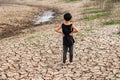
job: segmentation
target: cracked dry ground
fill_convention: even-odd
[[[21,38],[13,39],[9,40],[9,44],[7,40],[2,40],[0,46],[0,79],[3,80],[120,80],[120,36],[111,33],[116,31],[118,26],[116,25],[115,27],[111,26],[100,28],[93,33],[88,34],[90,35],[80,37],[80,33],[76,34],[76,43],[74,46],[75,51],[74,52],[74,62],[73,64],[67,64],[63,66],[61,65],[62,61],[62,49],[61,38],[52,31],[53,32],[46,33],[43,31],[38,34],[25,38]],[[68,63],[68,59],[67,62]]]
[[[41,28],[40,31],[35,33],[36,34],[31,34],[24,37],[16,38],[15,37],[11,38],[7,38],[0,41],[0,80],[120,80],[120,36],[115,34],[113,34],[113,32],[117,32],[119,26],[117,25],[101,27],[98,28],[89,32],[86,32],[85,29],[80,26],[77,27],[80,29],[78,33],[76,35],[75,33],[75,38],[76,42],[74,46],[74,60],[73,64],[68,64],[64,65],[64,66],[61,65],[62,61],[62,37],[61,37],[54,32],[54,27],[51,28],[49,27],[54,25],[52,23],[51,25],[47,25],[39,27]],[[43,27],[47,28],[48,26],[49,28],[46,30],[41,30],[41,29],[45,29]],[[68,57],[67,59],[67,63],[68,63]]]

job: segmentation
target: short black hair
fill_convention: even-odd
[[[64,16],[64,20],[68,21],[71,20],[72,16],[70,13],[65,13]]]

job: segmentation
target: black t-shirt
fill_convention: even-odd
[[[65,36],[63,38],[63,45],[68,46],[72,46],[73,45],[75,41],[74,42],[73,36],[68,35],[73,31],[72,26],[72,24],[68,25],[65,25],[63,22],[62,27],[62,32],[63,32]]]

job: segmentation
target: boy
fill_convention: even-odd
[[[75,27],[76,26],[71,23],[72,17],[73,16],[69,13],[65,13],[64,16],[64,20],[63,24],[59,25],[55,30],[57,32],[63,35],[63,62],[65,65],[66,61],[66,57],[68,49],[69,49],[69,54],[70,52],[69,57],[69,62],[71,63],[73,60],[73,45],[75,41],[74,41],[73,37],[73,33],[79,32],[77,31],[79,30]],[[62,29],[62,31],[59,30]]]

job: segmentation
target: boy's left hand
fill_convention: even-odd
[[[61,33],[63,37],[65,36],[64,33]]]
[[[68,34],[71,36],[73,36],[73,33]]]

